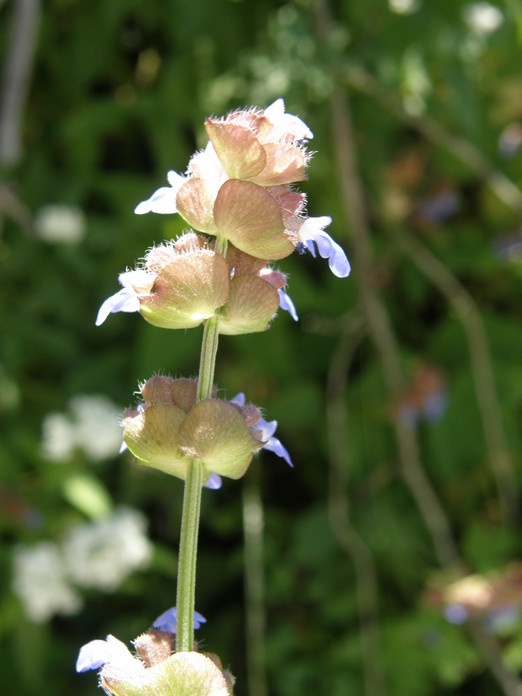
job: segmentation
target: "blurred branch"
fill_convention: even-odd
[[[398,242],[414,263],[431,281],[446,298],[457,314],[466,332],[475,387],[490,463],[497,485],[502,514],[505,520],[514,520],[518,507],[518,498],[515,478],[501,416],[495,385],[488,342],[481,315],[473,299],[447,267],[419,240],[401,231],[397,236]]]
[[[260,492],[260,467],[251,467],[244,482],[243,493],[243,514],[245,581],[248,681],[248,693],[252,696],[267,696],[268,692],[266,679],[265,648],[264,568],[263,563],[263,530],[264,522],[263,505]]]
[[[9,184],[5,183],[0,183],[0,230],[2,221],[4,215],[10,218],[19,225],[21,229],[24,233],[30,235],[33,231],[33,222],[31,214],[27,207],[14,192]]]
[[[357,278],[360,286],[362,302],[370,330],[379,354],[387,387],[391,398],[395,400],[403,390],[403,377],[400,362],[399,348],[384,306],[373,283],[371,269],[370,237],[364,209],[361,183],[357,172],[354,140],[347,96],[336,90],[332,95],[331,100],[333,141],[336,145],[337,164],[342,195],[347,219],[351,227],[356,255],[354,266],[358,269]],[[429,531],[440,563],[443,567],[462,566],[462,561],[451,531],[450,523],[436,494],[420,463],[416,430],[407,427],[398,420],[394,423],[402,474],[415,499]],[[487,635],[485,629],[477,623],[472,634],[482,653],[486,663],[507,696],[521,696],[522,685],[516,676],[498,658],[499,647],[495,639]]]
[[[360,317],[355,316],[343,323],[344,333],[332,358],[328,376],[328,402],[327,411],[329,438],[329,490],[328,505],[331,528],[340,546],[353,561],[357,580],[357,594],[366,691],[367,696],[385,696],[386,690],[384,675],[382,670],[381,649],[379,630],[378,586],[375,566],[371,552],[350,521],[350,506],[347,475],[347,462],[350,449],[347,439],[347,429],[348,417],[345,401],[348,372],[356,347],[362,336],[363,324]]]
[[[22,151],[21,124],[23,111],[29,89],[30,77],[37,36],[37,31],[40,9],[40,0],[17,0],[14,6],[8,51],[5,60],[0,98],[0,165],[10,165],[16,163],[20,158]]]
[[[507,696],[522,696],[522,683],[515,674],[505,667],[502,657],[502,653],[498,642],[494,636],[487,632],[479,621],[474,620],[469,623],[469,631],[475,642],[480,652],[506,695]]]
[[[368,324],[380,358],[386,383],[391,399],[395,400],[403,390],[404,382],[400,361],[399,347],[385,308],[373,280],[371,243],[362,186],[359,176],[355,143],[348,98],[339,87],[331,94],[332,133],[342,200],[344,204],[346,218],[352,231],[355,256],[354,265]],[[394,425],[403,476],[411,491],[424,518],[442,567],[463,565],[445,512],[420,463],[416,430],[405,426],[397,419]],[[522,197],[509,180],[500,175],[502,186],[498,187],[498,177],[491,177],[489,165],[473,147],[452,138],[437,126],[427,130],[440,144],[444,144],[482,172],[491,187],[512,207],[522,210]],[[502,662],[497,641],[479,624],[473,626],[473,636],[488,666],[507,696],[519,696],[522,685],[516,676]],[[316,18],[319,37],[324,40],[328,35],[332,24],[327,0],[318,0]]]
[[[399,98],[382,87],[375,78],[360,67],[353,67],[342,71],[342,80],[348,86],[356,89],[373,98],[399,119],[414,128],[428,140],[444,148],[462,162],[479,177],[486,182],[488,186],[504,204],[518,213],[522,215],[522,193],[516,185],[502,172],[493,166],[480,150],[468,141],[460,136],[449,133],[435,121],[428,116],[414,116],[405,110]]]
[[[365,312],[370,332],[378,352],[391,402],[397,400],[405,386],[400,360],[400,350],[389,317],[374,280],[370,232],[368,227],[362,185],[359,178],[351,117],[347,95],[338,88],[333,91],[330,99],[332,138],[335,148],[337,175],[346,218],[353,237],[355,277],[359,284],[362,306]],[[459,561],[459,555],[446,514],[420,463],[416,431],[404,425],[396,418],[394,424],[402,474],[428,527],[440,563],[444,566],[449,566]],[[317,4],[318,33],[323,39],[327,36],[331,25],[327,4],[325,0]]]

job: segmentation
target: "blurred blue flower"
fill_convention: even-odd
[[[444,615],[447,621],[455,625],[462,625],[468,621],[470,617],[469,613],[465,607],[461,604],[457,603],[453,603],[445,606],[444,609]]]

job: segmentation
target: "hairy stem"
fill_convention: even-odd
[[[253,467],[249,471],[244,483],[243,494],[244,561],[245,567],[245,589],[247,640],[248,688],[249,696],[267,696],[266,668],[264,647],[265,639],[264,579],[263,556],[263,534],[264,518],[260,487],[260,467]]]
[[[194,646],[194,620],[197,550],[203,479],[203,463],[193,460],[187,471],[184,493],[178,564],[177,605],[177,652],[192,651]],[[197,399],[199,401],[210,398],[212,393],[219,334],[219,316],[213,316],[205,322],[200,360]],[[225,255],[227,244],[226,239],[218,238],[215,245],[216,252]]]
[[[178,564],[177,607],[177,652],[193,651],[194,639],[195,582],[196,576],[197,547],[203,478],[203,464],[194,460],[188,468],[187,477],[185,483]]]

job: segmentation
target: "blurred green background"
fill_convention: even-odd
[[[138,382],[158,372],[187,377],[197,373],[201,330],[171,332],[153,328],[136,315],[114,314],[100,329],[93,326],[99,304],[118,289],[117,274],[134,264],[151,244],[181,233],[185,226],[178,216],[133,216],[134,206],[164,184],[167,169],[183,172],[194,149],[205,146],[204,118],[246,105],[266,106],[279,97],[314,130],[313,156],[306,184],[309,215],[332,215],[331,235],[346,249],[354,270],[348,280],[334,278],[323,260],[297,254],[280,263],[301,319],[297,325],[282,311],[266,334],[221,338],[216,381],[230,397],[241,391],[279,422],[278,435],[291,453],[296,469],[264,451],[244,479],[204,493],[196,607],[209,621],[198,633],[202,648],[217,652],[238,678],[236,694],[291,696],[308,692],[338,696],[520,695],[522,662],[520,484],[522,393],[522,227],[522,81],[521,66],[522,14],[518,0],[466,3],[459,0],[163,0],[5,0],[0,3],[0,52],[3,68],[0,96],[0,536],[0,692],[19,696],[96,693],[96,675],[75,675],[74,666],[80,645],[111,633],[128,643],[174,602],[182,483],[136,465],[128,453],[119,456],[119,413],[134,401]]]

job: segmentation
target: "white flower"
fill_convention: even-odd
[[[134,571],[147,566],[152,554],[152,545],[146,535],[146,519],[139,511],[128,508],[120,508],[110,517],[103,520],[77,526],[69,531],[62,546],[64,563],[69,575],[77,585],[86,588],[94,587],[109,592],[114,590]]]
[[[167,175],[170,187],[162,187],[153,193],[151,197],[137,205],[134,212],[139,215],[151,212],[162,214],[172,214],[177,212],[177,206],[176,199],[179,188],[185,183],[186,179],[182,176],[171,170]]]
[[[42,445],[42,452],[45,457],[56,462],[62,462],[67,460],[74,449],[76,445],[76,441],[74,427],[69,418],[60,413],[50,413],[44,419],[42,428],[43,432]]]
[[[77,244],[84,238],[86,225],[84,214],[79,208],[63,205],[46,205],[40,209],[36,217],[34,225],[36,234],[41,238],[50,243],[56,243]]]
[[[106,397],[102,395],[79,395],[70,400],[70,407],[75,425],[75,434],[77,446],[82,449],[90,460],[98,461],[117,455],[122,441],[122,429],[120,425],[121,415],[121,410]]]
[[[463,9],[463,14],[464,20],[470,29],[478,36],[485,36],[493,32],[500,27],[504,20],[502,12],[496,7],[487,2],[479,2],[467,5]]]
[[[76,672],[81,673],[91,670],[97,669],[106,664],[110,664],[119,669],[124,675],[129,676],[135,674],[141,674],[145,668],[144,664],[137,658],[133,656],[125,645],[112,635],[108,635],[105,641],[97,639],[92,641],[81,647],[76,664]]]
[[[279,98],[264,110],[264,115],[269,119],[273,126],[273,130],[271,136],[276,140],[279,138],[285,138],[291,135],[296,141],[312,139],[314,134],[305,123],[297,116],[291,114],[285,113],[285,106],[283,98]]]
[[[31,546],[20,546],[14,549],[13,588],[16,595],[20,598],[25,612],[29,619],[37,623],[46,621],[56,614],[71,615],[78,613],[82,606],[82,601],[79,595],[68,582],[58,546],[52,542],[48,541]]]
[[[82,450],[91,461],[99,461],[116,455],[119,451],[122,438],[122,430],[120,424],[121,410],[106,397],[102,395],[79,395],[70,400],[69,414],[51,413],[46,416],[43,423],[42,451],[44,456],[53,461],[58,462],[66,461],[77,447]]]

